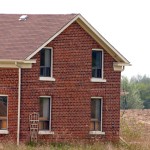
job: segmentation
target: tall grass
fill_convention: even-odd
[[[137,119],[133,117],[134,118],[123,117],[125,118],[121,118],[120,129],[121,129],[120,131],[120,135],[126,142],[129,146],[128,145],[128,149],[133,150],[150,150],[150,126],[147,125],[147,124],[139,122],[138,121]]]
[[[77,144],[65,144],[61,143],[53,144],[48,145],[40,144],[35,145],[31,143],[27,145],[23,144],[22,144],[18,147],[12,142],[1,143],[0,146],[0,150],[44,150],[42,149],[47,150],[150,150],[150,126],[147,126],[146,124],[138,122],[133,116],[133,118],[129,118],[128,116],[121,118],[120,127],[120,136],[125,140],[114,144],[115,143],[102,143],[86,144],[81,142]]]
[[[26,145],[22,144],[18,147],[14,144],[10,142],[3,144],[3,149],[0,149],[1,150],[122,150],[121,145],[117,144],[113,145],[115,144],[109,143],[106,144],[102,143],[96,143],[91,145],[89,144],[82,144],[84,143],[77,144],[73,144],[67,145],[69,144],[65,144],[59,145],[61,144],[55,145],[35,145],[37,146]]]

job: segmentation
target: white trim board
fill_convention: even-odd
[[[47,44],[49,43],[60,34],[68,27],[74,22],[77,20],[78,16],[78,15],[67,24],[62,28],[60,28],[62,29],[57,32],[44,43],[42,44],[44,45],[42,45],[30,55],[24,60],[29,60],[43,48],[46,47]]]
[[[104,47],[104,48],[116,61],[121,62],[126,64],[130,64],[130,62],[120,53],[105,39],[102,35],[89,24],[87,20],[85,20],[80,14],[78,15],[74,18],[60,30],[51,37],[36,50],[25,59],[25,60],[29,60],[37,53],[49,43],[60,34],[68,27],[74,22],[76,21],[83,29],[95,39],[98,43]]]
[[[37,62],[35,61],[37,60],[31,60],[33,59],[29,60],[14,60],[0,59],[0,68],[19,68],[17,67],[26,68],[32,68],[32,64]]]
[[[103,37],[90,23],[86,20],[83,16],[79,15],[79,19],[77,21],[80,26],[84,28],[84,30],[88,33],[101,45],[105,48],[105,49],[115,60],[126,63],[126,64],[130,64],[130,62],[120,53]]]

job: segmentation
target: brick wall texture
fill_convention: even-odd
[[[40,53],[38,53],[32,58],[36,59],[36,64],[33,64],[32,69],[22,69],[21,86],[21,116],[20,137],[20,141],[27,142],[30,140],[29,127],[29,114],[33,112],[39,112],[39,96],[52,96],[52,110],[51,127],[54,132],[54,135],[39,135],[38,137],[39,141],[56,142],[62,142],[80,140],[84,140],[117,141],[119,138],[120,110],[120,72],[113,71],[113,63],[115,61],[104,49],[104,78],[108,81],[104,83],[95,83],[90,81],[91,77],[92,51],[93,48],[98,48],[102,49],[104,48],[100,45],[75,22],[71,25],[51,42],[47,46],[53,48],[53,76],[56,80],[55,82],[47,81],[39,81],[40,71]],[[8,126],[9,134],[6,135],[0,134],[0,140],[12,140],[16,141],[17,135],[17,126],[18,92],[18,69],[10,69],[0,68],[0,94],[4,94],[8,95]],[[91,101],[91,97],[103,97],[103,117],[102,124],[105,135],[89,135],[90,128],[91,110],[90,105]]]

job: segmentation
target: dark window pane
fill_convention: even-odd
[[[49,49],[42,49],[40,55],[40,76],[48,77],[51,76],[51,50]]]
[[[51,72],[50,67],[47,67],[44,66],[40,67],[40,76],[50,76],[51,74]]]
[[[40,67],[40,76],[44,76],[44,68],[42,67]]]
[[[0,96],[0,116],[3,117],[1,116],[6,117],[7,117],[7,97],[5,96]]]
[[[40,53],[40,66],[45,66],[45,50],[43,48]]]
[[[7,97],[5,96],[0,96],[0,129],[7,129]]]
[[[101,78],[102,76],[102,51],[92,51],[92,77]]]
[[[50,67],[46,67],[45,70],[46,68],[45,73],[46,71],[46,76],[50,76]]]
[[[91,102],[91,122],[90,129],[94,131],[98,131],[101,130],[101,99],[92,99]]]
[[[50,60],[51,56],[50,49],[45,49],[45,65],[46,67],[50,67]]]
[[[40,117],[43,117],[47,119],[48,121],[49,119],[49,117],[50,113],[49,115],[50,111],[50,99],[48,98],[40,98]]]
[[[101,101],[100,100],[96,100],[96,117],[98,120],[99,122],[101,119]]]
[[[40,120],[39,118],[40,122],[39,128],[42,130],[48,130],[49,128],[50,113],[50,99],[48,98],[40,98]]]
[[[96,101],[95,100],[91,100],[91,118],[96,118],[96,112],[95,114],[96,110],[95,112],[96,105]]]

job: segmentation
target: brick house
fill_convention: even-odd
[[[98,139],[102,141],[119,141],[120,107],[120,85],[121,71],[123,71],[125,66],[130,65],[129,61],[123,56],[109,43],[79,14],[57,15],[24,15],[20,17],[20,15],[9,15],[1,14],[0,17],[0,141],[5,140],[12,140],[16,142],[28,142],[30,139],[29,115],[34,112],[39,113],[39,123],[38,140],[45,140],[49,142],[72,140],[82,140]]]

